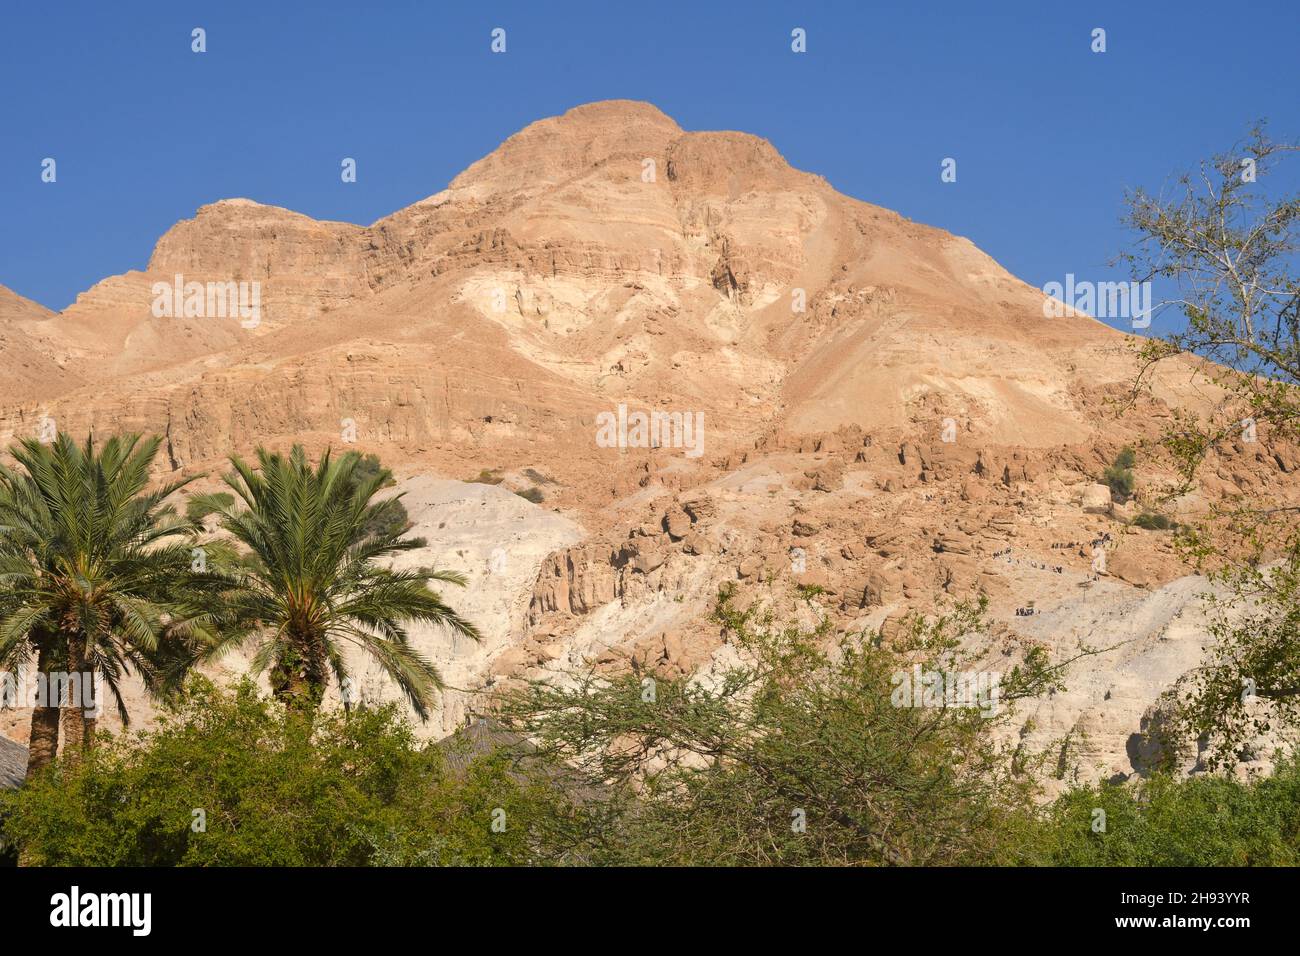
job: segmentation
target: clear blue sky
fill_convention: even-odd
[[[822,174],[839,190],[971,238],[1016,274],[1039,287],[1068,273],[1100,279],[1124,238],[1117,224],[1125,186],[1159,187],[1171,173],[1237,140],[1253,118],[1268,117],[1276,137],[1300,137],[1300,2],[1257,0],[1236,5],[1204,2],[811,2],[457,2],[453,0],[268,2],[20,2],[5,0],[0,21],[0,282],[57,310],[101,277],[144,266],[157,236],[204,203],[239,195],[322,218],[367,223],[443,188],[454,175],[530,121],[595,99],[632,98],[652,101],[688,129],[740,129],[769,138],[794,166]],[[341,158],[358,159],[358,183],[340,182]],[[507,29],[507,54],[489,52],[491,29]],[[957,184],[939,181],[943,157],[958,160]],[[807,29],[808,53],[790,52],[790,30]],[[192,54],[190,31],[205,27],[209,52]],[[44,157],[58,160],[58,183],[40,182]],[[1107,29],[1107,53],[1090,52],[1092,28]]]

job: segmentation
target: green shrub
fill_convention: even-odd
[[[73,765],[62,761],[17,791],[0,794],[0,822],[9,848],[34,865],[134,866],[211,865],[691,865],[1000,864],[1050,866],[1300,866],[1300,757],[1285,761],[1267,778],[1153,776],[1137,783],[1075,787],[1044,807],[1035,807],[1026,765],[1010,764],[988,733],[993,720],[974,711],[894,706],[900,650],[920,651],[927,666],[958,666],[953,635],[977,632],[980,612],[959,608],[945,621],[883,643],[835,643],[831,654],[820,648],[829,631],[775,626],[771,616],[733,609],[725,592],[714,617],[755,660],[729,668],[716,688],[659,672],[647,697],[645,672],[581,677],[574,686],[531,683],[504,696],[502,716],[537,742],[525,748],[507,733],[457,736],[465,748],[419,744],[392,707],[293,718],[247,681],[226,692],[197,677],[152,732],[105,738]],[[1029,659],[1002,688],[1010,701],[1058,679]],[[711,753],[718,759],[673,761],[646,775],[643,763],[673,753]]]
[[[1136,460],[1136,454],[1131,447],[1125,447],[1119,453],[1112,464],[1104,472],[1105,483],[1109,486],[1113,496],[1123,501],[1132,496],[1136,486],[1136,479],[1132,469]]]
[[[492,865],[536,863],[538,811],[551,791],[519,777],[504,758],[479,756],[454,773],[439,746],[420,746],[392,707],[321,715],[313,724],[262,697],[249,681],[228,693],[195,678],[183,704],[165,714],[156,730],[104,739],[75,765],[62,764],[0,800],[6,832],[32,864],[102,866],[240,865],[245,866]],[[504,832],[493,832],[495,811],[505,823]]]
[[[409,514],[399,498],[388,498],[365,524],[365,532],[370,535],[385,536],[390,534],[399,535],[411,527]],[[354,483],[359,484],[371,480],[382,473],[384,478],[379,487],[385,488],[396,486],[396,481],[373,453],[360,458],[353,475]]]
[[[1135,526],[1148,530],[1158,530],[1162,531],[1170,529],[1175,525],[1167,515],[1153,512],[1143,512],[1132,521]]]
[[[540,504],[545,498],[544,492],[539,488],[534,486],[522,491],[517,491],[516,494],[534,504]]]
[[[1135,785],[1082,787],[1068,792],[1047,809],[1042,840],[1023,862],[1065,866],[1294,866],[1300,863],[1300,764],[1293,760],[1280,766],[1273,776],[1248,782],[1220,776],[1177,778],[1162,773]]]
[[[382,464],[377,456],[373,454],[368,454],[361,457],[353,473],[353,477],[357,483],[367,481],[384,472],[385,476],[379,487],[395,487],[396,481]]]
[[[0,868],[16,866],[17,862],[17,852],[13,842],[5,835],[5,806],[0,802]]]
[[[572,844],[583,861],[603,865],[930,865],[991,863],[1011,855],[1034,825],[1028,775],[1018,773],[993,734],[995,723],[1009,719],[1007,709],[929,706],[897,701],[914,663],[930,672],[967,670],[955,635],[981,633],[983,608],[963,605],[932,621],[919,621],[888,642],[880,635],[834,635],[824,616],[815,626],[779,623],[771,609],[733,606],[734,589],[723,588],[714,617],[740,658],[711,683],[659,669],[577,674],[563,684],[538,680],[502,692],[500,719],[601,789],[602,801],[580,807],[573,817]],[[1000,684],[1003,702],[1060,680],[1040,653],[1032,653]]]

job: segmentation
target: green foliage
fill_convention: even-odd
[[[1300,241],[1300,198],[1290,188],[1295,169],[1273,180],[1282,163],[1300,154],[1300,144],[1272,139],[1261,121],[1230,149],[1197,163],[1195,169],[1164,179],[1157,195],[1139,189],[1128,196],[1126,222],[1134,237],[1124,257],[1136,280],[1158,280],[1172,289],[1166,300],[1180,309],[1185,323],[1165,338],[1141,340],[1133,396],[1150,389],[1159,365],[1172,359],[1200,385],[1221,396],[1206,408],[1175,408],[1165,421],[1160,446],[1181,481],[1166,493],[1171,497],[1197,490],[1199,468],[1215,453],[1267,460],[1277,446],[1300,441],[1300,282],[1295,272]],[[1181,526],[1176,541],[1183,554],[1227,589],[1228,598],[1215,600],[1214,642],[1207,666],[1192,673],[1189,688],[1175,687],[1170,731],[1206,735],[1216,741],[1212,761],[1230,763],[1257,732],[1300,729],[1300,645],[1295,608],[1300,542],[1295,511],[1285,481],[1252,485],[1249,496],[1210,501],[1193,526]],[[1186,362],[1190,354],[1210,361]]]
[[[187,501],[186,510],[186,515],[189,520],[197,524],[214,511],[223,508],[228,508],[234,504],[234,496],[226,492],[217,492],[203,498],[192,498]]]
[[[780,865],[1292,866],[1300,864],[1300,760],[1292,758],[1267,779],[1156,776],[1130,784],[1075,787],[1045,807],[1035,805],[1030,755],[993,743],[1000,716],[948,705],[915,708],[895,706],[898,669],[910,662],[934,669],[962,666],[958,638],[982,635],[981,608],[964,606],[941,618],[918,620],[901,637],[846,641],[818,627],[774,626],[772,614],[734,608],[726,591],[715,614],[743,661],[707,683],[636,672],[601,678],[591,673],[559,688],[537,683],[508,692],[501,699],[505,719],[533,735],[537,748],[501,733],[486,754],[482,739],[421,746],[392,706],[302,716],[260,695],[248,679],[227,691],[194,677],[152,731],[101,739],[99,746],[0,797],[4,835],[26,864],[99,866]],[[1057,687],[1063,666],[1026,658],[1002,683],[1004,704]]]
[[[353,479],[358,485],[375,478],[379,478],[381,488],[394,487],[396,482],[390,471],[383,466],[376,454],[367,454],[358,458],[353,474]]]
[[[18,862],[18,849],[15,843],[6,835],[5,824],[7,813],[6,803],[2,795],[0,798],[0,868],[16,866]]]
[[[722,591],[715,616],[741,660],[706,682],[660,673],[574,674],[558,685],[538,681],[503,694],[499,716],[603,796],[574,812],[569,842],[587,863],[644,865],[901,864],[993,863],[1010,854],[1034,822],[1027,809],[1034,785],[1026,770],[1031,756],[1001,747],[991,732],[1010,711],[945,705],[914,707],[895,705],[899,677],[915,666],[948,672],[966,669],[959,638],[983,635],[982,606],[961,606],[942,618],[914,621],[909,633],[892,643],[878,635],[834,636],[825,621],[811,629],[777,625],[771,613],[733,607],[731,590]],[[1001,682],[1002,704],[1059,685],[1060,670],[1031,652]]]
[[[0,467],[0,582],[0,670],[17,668],[41,641],[55,642],[67,671],[99,674],[113,696],[123,721],[128,717],[119,691],[122,677],[136,670],[152,691],[166,688],[167,672],[160,662],[177,643],[215,640],[218,623],[215,600],[229,583],[217,574],[193,572],[191,547],[198,525],[178,515],[167,499],[186,485],[186,481],[165,483],[150,490],[150,470],[162,439],[128,435],[110,438],[97,448],[89,437],[81,446],[64,433],[50,446],[29,439],[9,449],[19,468]]]
[[[400,536],[409,530],[411,526],[409,515],[399,495],[376,502],[377,507],[363,527],[363,534],[379,538]],[[391,473],[384,468],[376,455],[368,454],[358,460],[353,475],[354,484],[359,487],[378,477],[380,488],[394,487],[396,482]]]
[[[1132,469],[1136,460],[1136,455],[1133,449],[1125,446],[1117,456],[1111,466],[1107,467],[1104,473],[1104,481],[1110,488],[1113,496],[1123,501],[1132,496],[1136,486],[1136,479]]]
[[[1148,530],[1169,530],[1174,527],[1173,521],[1166,514],[1148,511],[1140,514],[1132,521],[1135,526]]]
[[[1213,639],[1204,664],[1166,692],[1162,700],[1163,721],[1150,734],[1171,760],[1188,756],[1188,741],[1198,741],[1201,759],[1214,770],[1230,766],[1253,752],[1267,737],[1292,733],[1300,724],[1300,542],[1287,540],[1282,561],[1265,566],[1245,564],[1215,575],[1228,586],[1226,598],[1207,595],[1209,630]]]
[[[545,495],[541,488],[534,486],[525,490],[517,491],[516,494],[528,501],[535,504],[540,504],[545,499]]]
[[[250,681],[224,692],[197,678],[180,706],[165,713],[157,729],[136,735],[106,738],[77,764],[58,763],[53,772],[0,799],[7,832],[32,865],[133,866],[304,866],[495,865],[536,863],[543,821],[561,816],[563,803],[545,783],[525,778],[503,758],[482,757],[453,773],[438,746],[419,747],[392,707],[320,715],[308,723],[260,696]],[[498,809],[505,830],[495,833],[491,824]]]
[[[500,484],[503,480],[503,477],[495,474],[494,470],[482,469],[476,477],[469,479],[470,483],[480,483],[494,485]]]
[[[410,643],[406,627],[412,623],[434,625],[477,641],[479,633],[427,586],[433,581],[464,585],[461,574],[425,568],[391,569],[384,560],[424,545],[382,520],[391,514],[389,502],[375,500],[376,491],[392,476],[383,468],[358,475],[361,457],[353,453],[334,459],[327,450],[313,469],[302,446],[294,446],[287,457],[258,448],[256,469],[236,457],[226,481],[239,500],[239,507],[220,508],[223,529],[254,557],[241,568],[228,566],[236,584],[225,597],[231,626],[206,655],[215,655],[246,641],[255,641],[254,671],[268,669],[275,694],[301,711],[318,707],[331,677],[341,685],[350,676],[342,648],[350,644],[367,652],[403,692],[422,719],[442,681],[433,665]]]
[[[1134,785],[1081,787],[1068,792],[1046,809],[1039,829],[1025,842],[1025,850],[1014,862],[1063,866],[1294,866],[1300,863],[1300,764],[1293,760],[1280,766],[1272,777],[1246,782],[1224,777],[1205,776],[1179,779],[1161,773]]]

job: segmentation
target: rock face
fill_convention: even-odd
[[[158,241],[147,267],[147,275],[166,277],[181,273],[188,280],[260,281],[266,294],[261,305],[269,324],[320,319],[330,311],[354,299],[363,299],[372,291],[367,270],[368,236],[363,228],[346,223],[320,222],[300,214],[243,200],[227,200],[200,208],[194,219],[179,222]],[[77,303],[92,309],[93,299]]]
[[[17,788],[25,780],[28,755],[26,748],[4,737],[0,737],[0,790]]]
[[[1087,317],[1042,321],[1040,293],[1015,279],[966,241],[835,193],[822,179],[791,169],[769,143],[741,133],[686,132],[648,103],[596,103],[530,125],[435,195],[366,227],[326,222],[245,200],[227,200],[204,207],[160,238],[145,272],[104,279],[57,318],[33,306],[20,320],[2,320],[25,351],[57,356],[65,371],[61,387],[45,387],[52,415],[71,428],[174,427],[180,461],[196,466],[270,437],[337,436],[340,418],[354,418],[363,439],[393,444],[411,458],[469,440],[488,422],[496,438],[581,431],[589,440],[593,416],[623,400],[704,413],[711,454],[782,425],[804,433],[851,427],[913,431],[919,419],[934,423],[931,445],[945,415],[961,423],[962,434],[1023,448],[1081,440],[1097,433],[1089,396],[1129,371],[1112,353],[1120,336]],[[250,330],[226,315],[155,318],[153,285],[184,281],[260,283],[260,323]],[[0,416],[0,438],[32,429],[32,414],[21,405]],[[834,492],[834,467],[809,479]],[[1161,379],[1157,395],[1177,385]]]
[[[529,622],[536,624],[548,614],[556,612],[574,615],[583,615],[622,596],[622,584],[620,575],[614,564],[616,556],[597,546],[581,546],[550,554],[543,563],[536,582],[529,608]]]
[[[82,380],[66,368],[67,357],[42,334],[49,328],[54,314],[38,304],[22,297],[0,285],[0,355],[3,359],[3,388],[0,392],[0,408],[25,399],[41,399],[71,390]]]
[[[1154,435],[1174,409],[1207,410],[1218,400],[1190,359],[1163,367],[1131,415],[1116,421],[1108,403],[1134,374],[1121,334],[1085,316],[1043,319],[1042,297],[964,239],[837,193],[824,179],[790,168],[773,145],[741,132],[687,132],[649,103],[593,103],[527,126],[436,193],[367,226],[327,222],[242,199],[209,204],[161,236],[144,271],[106,278],[57,315],[0,288],[0,445],[54,426],[76,434],[142,430],[166,436],[165,471],[207,472],[256,445],[354,446],[394,466],[427,551],[410,560],[465,571],[471,584],[445,596],[480,624],[485,642],[461,648],[434,632],[417,636],[452,685],[471,689],[516,675],[638,660],[688,671],[724,652],[708,612],[721,586],[737,587],[739,601],[777,600],[796,586],[841,628],[898,628],[901,614],[984,593],[999,624],[1018,631],[1094,618],[1097,644],[1112,631],[1156,635],[1156,616],[1122,621],[1111,610],[1142,605],[1187,579],[1162,533],[1134,530],[1099,479],[1120,448]],[[1078,764],[1089,772],[1121,766],[1145,708],[1200,655],[1190,638],[1124,676],[1123,695],[1062,697],[1043,704],[1062,733],[1084,719],[1093,750]],[[1202,484],[1180,508],[1243,492],[1295,498],[1300,452],[1261,433],[1258,443],[1227,445],[1213,453]],[[256,283],[260,311],[255,325],[229,314],[155,315],[156,284]],[[1118,658],[1094,657],[1076,665],[1088,694],[1120,673]],[[428,733],[453,728],[473,700],[450,693]],[[1094,571],[1091,542],[1109,535],[1107,574]],[[1139,459],[1139,487],[1172,477]],[[392,695],[374,670],[363,670],[368,693]],[[0,713],[0,729],[23,737],[22,717]]]

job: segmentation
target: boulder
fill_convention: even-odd
[[[1081,493],[1080,506],[1085,512],[1096,513],[1110,513],[1112,500],[1110,488],[1103,484],[1092,484],[1084,487]]]
[[[674,541],[682,540],[691,530],[691,518],[684,509],[676,505],[669,509],[662,519],[662,527]]]

